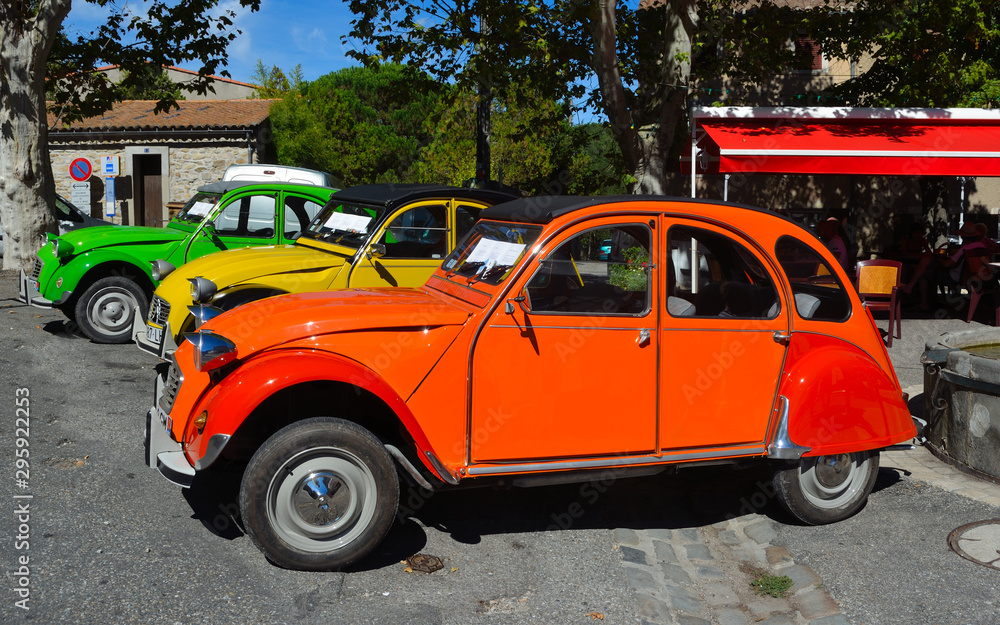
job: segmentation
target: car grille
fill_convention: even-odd
[[[42,268],[43,263],[39,260],[35,259],[33,267],[31,274],[30,280],[36,282],[39,280],[40,275]]]
[[[165,413],[170,414],[173,404],[176,399],[182,380],[181,371],[172,356],[171,361],[166,381],[164,385],[162,394],[159,400],[159,406]]]
[[[148,322],[162,327],[166,326],[171,306],[167,301],[160,297],[154,295],[149,309],[148,318]]]

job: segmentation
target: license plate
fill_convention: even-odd
[[[163,427],[170,433],[172,429],[172,418],[166,413],[161,409],[157,408],[158,416],[160,422]]]
[[[147,325],[147,340],[160,346],[163,342],[163,329]]]

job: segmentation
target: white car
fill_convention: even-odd
[[[61,196],[57,194],[55,204],[59,220],[59,234],[64,234],[70,231],[85,227],[105,225],[114,225],[101,219],[90,216]],[[0,256],[3,256],[3,234],[2,223],[0,223]]]

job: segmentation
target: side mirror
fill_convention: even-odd
[[[366,258],[370,261],[374,259],[383,257],[386,253],[386,248],[384,244],[380,243],[371,244],[366,252]]]
[[[525,313],[529,312],[528,308],[524,304],[527,298],[523,295],[521,295],[508,300],[506,301],[505,308],[505,314],[513,314],[514,310],[514,303],[517,302]]]

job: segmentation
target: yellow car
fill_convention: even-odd
[[[273,295],[343,288],[388,286],[399,287],[421,287],[465,234],[470,230],[484,208],[520,197],[507,191],[415,184],[382,184],[351,187],[335,194],[293,244],[235,250],[212,254],[175,269],[164,261],[153,261],[153,271],[160,283],[152,299],[146,320],[137,309],[133,319],[133,336],[139,348],[165,359],[178,345],[184,332],[193,331],[201,322],[237,306]]]

